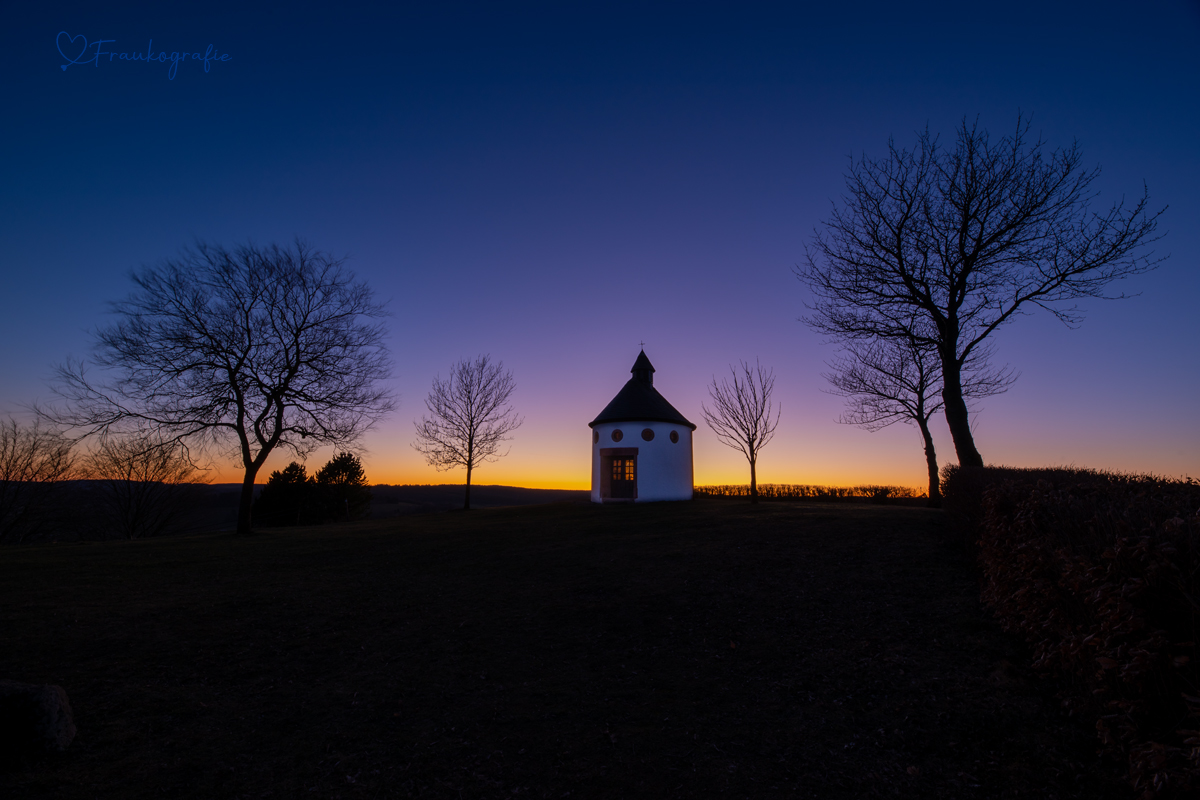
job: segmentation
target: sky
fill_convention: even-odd
[[[696,483],[748,483],[748,465],[702,424],[707,385],[743,358],[772,367],[782,414],[777,434],[758,461],[759,482],[925,485],[925,463],[918,431],[900,424],[875,434],[836,422],[844,404],[821,377],[837,350],[800,321],[810,296],[793,271],[844,190],[848,158],[885,154],[889,138],[908,147],[925,127],[949,140],[964,117],[1001,136],[1023,115],[1050,149],[1078,143],[1086,166],[1102,166],[1099,205],[1148,194],[1162,215],[1161,267],[1118,286],[1133,299],[1084,302],[1085,322],[1071,330],[1043,312],[1025,316],[995,335],[996,360],[1020,374],[1008,393],[980,402],[972,422],[986,462],[1019,466],[1067,465],[1200,478],[1200,146],[1200,3],[1081,2],[980,4],[530,3],[397,3],[390,7],[292,4],[286,13],[249,3],[4,4],[0,133],[0,413],[27,419],[29,404],[47,401],[54,364],[90,354],[93,331],[112,320],[107,304],[131,292],[130,272],[175,256],[190,243],[290,242],[296,236],[339,257],[386,302],[397,409],[362,440],[362,460],[372,483],[461,483],[463,471],[435,472],[411,446],[432,380],[459,360],[487,353],[511,370],[517,385],[512,405],[525,418],[505,458],[477,469],[473,482],[557,488],[588,488],[591,421],[626,382],[642,341],[656,369],[655,387],[695,424]],[[213,60],[162,64],[119,59],[147,50],[212,52]],[[71,64],[83,36],[114,59]],[[943,419],[933,428],[940,461],[955,461]],[[239,481],[238,469],[216,462],[212,480]],[[272,456],[259,480],[291,459],[282,452]],[[312,470],[333,454],[325,449],[308,458]]]

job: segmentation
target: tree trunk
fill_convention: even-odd
[[[751,503],[756,503],[759,501],[756,482],[756,469],[755,460],[750,460],[751,480]]]
[[[926,419],[918,419],[918,423],[923,438],[929,478],[928,499],[927,506],[933,508],[940,508],[942,499],[940,489],[939,473],[934,444]]]
[[[968,409],[963,396],[961,381],[961,369],[955,357],[948,358],[942,353],[943,381],[943,399],[945,416],[952,436],[960,466],[984,466],[983,458],[975,446],[969,423]]]
[[[464,510],[470,510],[470,500],[471,480],[472,468],[468,464],[467,468],[465,494]]]
[[[258,470],[258,466],[246,468],[239,502],[236,535],[241,536],[248,536],[252,534],[252,508],[254,496],[255,480]]]

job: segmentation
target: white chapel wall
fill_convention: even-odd
[[[634,421],[630,422],[607,422],[596,425],[592,430],[599,433],[599,441],[592,441],[592,502],[602,502],[600,495],[600,450],[610,448],[637,448],[637,472],[638,502],[677,500],[691,500],[693,493],[693,474],[692,431],[688,426],[675,423]],[[648,428],[654,432],[653,440],[645,441],[642,437],[642,431]],[[612,441],[612,431],[622,430],[621,442]],[[673,430],[678,433],[679,443],[672,443],[669,436]]]

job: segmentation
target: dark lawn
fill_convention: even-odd
[[[1095,733],[1061,715],[1027,678],[1020,652],[980,610],[972,574],[941,541],[941,512],[899,507],[702,500],[691,503],[599,507],[577,504],[458,512],[318,528],[266,530],[247,540],[223,534],[138,542],[0,549],[0,678],[64,686],[80,732],[67,753],[0,774],[0,796],[49,798],[278,797],[1018,797],[1126,798],[1131,794],[1095,758]]]

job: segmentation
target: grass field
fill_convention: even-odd
[[[0,678],[64,686],[80,732],[66,754],[16,765],[0,776],[0,796],[42,798],[283,797],[767,797],[1124,798],[1130,794],[1095,758],[1095,733],[1060,715],[1054,702],[1027,679],[1022,654],[980,610],[973,575],[942,542],[941,512],[905,507],[702,500],[690,503],[600,507],[569,504],[423,515],[321,528],[268,530],[243,540],[224,533],[145,541],[0,549]]]

